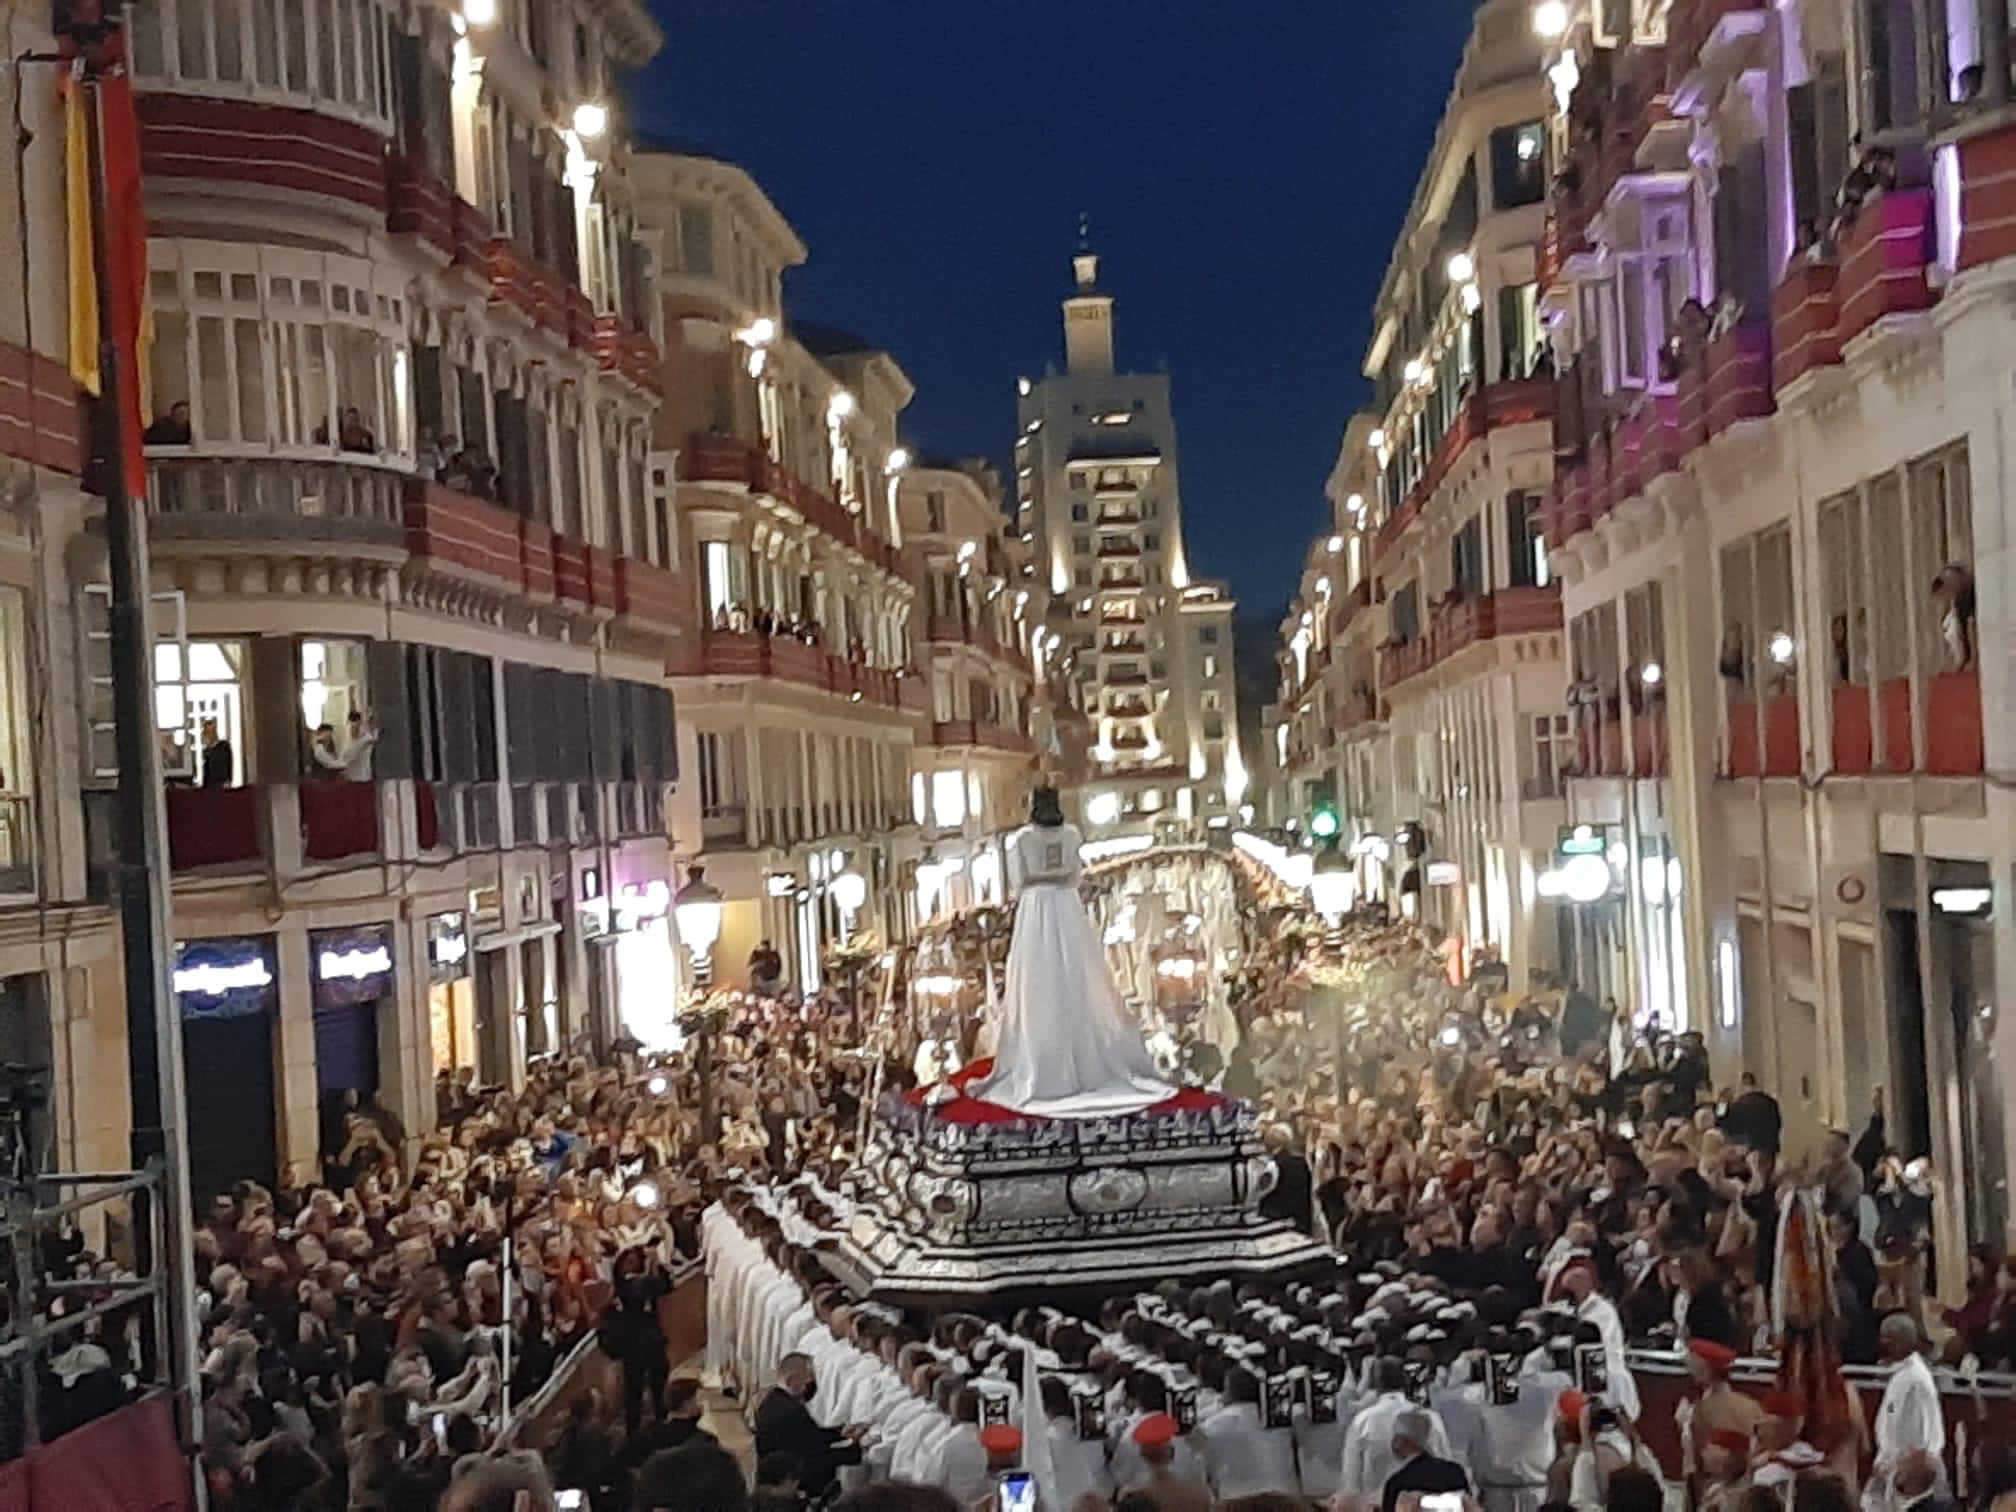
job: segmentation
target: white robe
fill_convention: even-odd
[[[1200,1422],[1197,1432],[1212,1489],[1220,1502],[1268,1492],[1297,1495],[1299,1491],[1292,1432],[1288,1429],[1268,1429],[1257,1404],[1231,1401]]]
[[[1921,1449],[1936,1457],[1942,1454],[1946,1443],[1943,1415],[1936,1380],[1922,1356],[1914,1353],[1896,1365],[1887,1383],[1874,1421],[1875,1463],[1879,1469],[1893,1466],[1904,1454]]]
[[[1101,1438],[1082,1439],[1072,1418],[1048,1420],[1046,1430],[1056,1500],[1063,1512],[1069,1512],[1080,1496],[1088,1492],[1109,1500],[1115,1488],[1108,1463],[1105,1443]]]
[[[1401,1462],[1392,1450],[1393,1429],[1398,1419],[1406,1412],[1424,1411],[1430,1420],[1431,1430],[1427,1453],[1438,1458],[1453,1458],[1443,1418],[1431,1408],[1423,1409],[1401,1392],[1382,1393],[1353,1419],[1346,1440],[1343,1459],[1344,1490],[1362,1497],[1381,1497],[1389,1479],[1400,1467]]]
[[[1082,872],[1080,831],[1070,826],[1026,826],[1008,844],[1010,871],[1021,886],[999,1012],[998,1046],[994,1071],[969,1089],[975,1097],[1038,1117],[1092,1118],[1136,1113],[1167,1099],[1177,1090],[1158,1074],[1137,1022],[1128,1011],[1077,887]]]
[[[1601,1294],[1592,1292],[1577,1308],[1578,1319],[1595,1324],[1604,1345],[1608,1387],[1605,1398],[1625,1417],[1634,1422],[1639,1416],[1641,1404],[1635,1380],[1627,1361],[1624,1330],[1616,1306]]]

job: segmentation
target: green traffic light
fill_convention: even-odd
[[[1311,834],[1317,838],[1326,840],[1334,837],[1339,833],[1340,824],[1337,812],[1328,808],[1317,809],[1311,816],[1309,826]]]

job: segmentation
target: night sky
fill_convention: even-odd
[[[1171,371],[1182,446],[1182,481],[1193,572],[1232,580],[1245,616],[1273,613],[1292,591],[1302,549],[1326,517],[1322,489],[1348,416],[1364,396],[1359,372],[1371,304],[1447,93],[1473,7],[1468,0],[1416,0],[1396,8],[1360,0],[650,0],[668,36],[659,61],[630,87],[638,125],[747,167],[802,235],[811,257],[785,284],[792,315],[853,329],[896,356],[919,390],[904,419],[905,441],[928,454],[1009,457],[1016,376],[1062,360],[1058,300],[1067,292],[1079,213],[1087,211],[1115,314],[1120,365]]]

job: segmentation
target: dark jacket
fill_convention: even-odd
[[[1395,1512],[1399,1498],[1406,1493],[1440,1494],[1464,1493],[1470,1490],[1469,1479],[1462,1466],[1451,1460],[1441,1459],[1424,1453],[1405,1464],[1388,1479],[1383,1491],[1382,1512]]]
[[[758,1459],[779,1452],[794,1455],[802,1468],[800,1487],[815,1500],[834,1484],[838,1467],[860,1462],[860,1447],[817,1423],[802,1401],[780,1387],[773,1387],[758,1406],[755,1419],[755,1443]]]

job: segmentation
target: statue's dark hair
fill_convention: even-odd
[[[1058,827],[1065,823],[1065,818],[1058,792],[1053,786],[1044,785],[1036,787],[1031,797],[1030,818],[1032,823],[1041,827]]]

